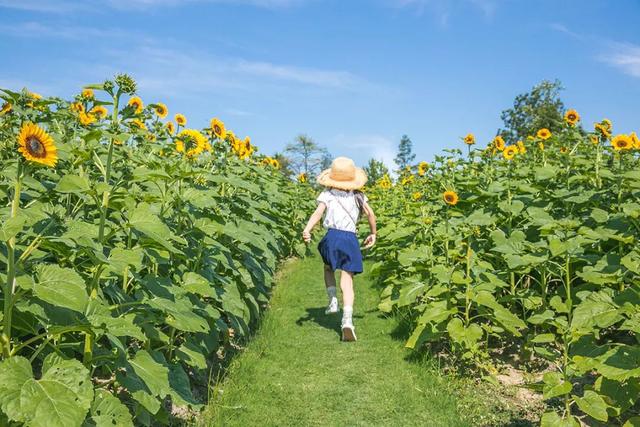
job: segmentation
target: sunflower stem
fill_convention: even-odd
[[[11,345],[12,313],[13,299],[15,291],[15,250],[16,240],[14,235],[7,242],[7,279],[3,291],[4,302],[3,313],[3,330],[1,339],[3,349],[2,351],[5,358],[11,356]],[[10,219],[17,216],[19,207],[23,174],[22,160],[18,162],[14,191],[14,195],[11,206]]]
[[[104,230],[109,202],[110,195],[110,191],[108,187],[111,174],[111,166],[115,139],[113,137],[110,141],[109,145],[106,168],[103,182],[107,185],[107,189],[103,193],[102,207],[99,228],[99,242],[102,243],[104,236]],[[114,102],[114,106],[112,116],[112,123],[113,127],[117,132],[118,128],[118,116],[120,89],[113,98]]]

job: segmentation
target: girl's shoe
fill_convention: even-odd
[[[342,327],[342,341],[356,341],[357,339],[355,332],[355,326],[350,321],[344,322],[343,320]]]
[[[332,298],[328,306],[325,311],[325,314],[336,313],[338,312],[338,302],[337,298]]]

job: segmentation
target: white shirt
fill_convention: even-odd
[[[356,224],[360,214],[353,191],[346,191],[335,189],[329,189],[323,191],[317,198],[317,202],[323,202],[326,206],[326,211],[323,223],[324,228],[332,228],[356,233]],[[368,199],[364,194],[365,203]]]

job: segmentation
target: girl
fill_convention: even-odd
[[[364,186],[367,180],[365,172],[355,166],[353,160],[345,157],[338,157],[332,163],[331,168],[324,171],[317,177],[317,182],[327,188],[317,197],[318,207],[310,218],[302,234],[303,239],[307,243],[311,241],[311,230],[327,211],[322,225],[328,230],[318,246],[324,265],[324,277],[329,303],[325,313],[336,313],[338,309],[336,287],[335,270],[341,269],[340,284],[343,298],[342,341],[356,341],[356,336],[352,318],[354,297],[353,284],[353,276],[363,271],[362,256],[356,234],[358,219],[363,213],[367,216],[371,232],[364,242],[364,249],[372,247],[376,240],[376,220],[374,212],[368,204],[366,195],[357,190]]]

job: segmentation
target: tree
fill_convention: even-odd
[[[498,133],[509,143],[514,143],[518,140],[524,139],[530,135],[535,135],[540,128],[548,128],[552,133],[561,129],[563,125],[563,115],[564,105],[558,94],[563,88],[559,80],[549,81],[545,80],[533,87],[530,92],[518,95],[514,101],[513,107],[502,112],[501,117],[504,123],[504,129],[499,129]]]
[[[380,180],[384,175],[389,173],[389,171],[385,164],[382,161],[372,158],[363,169],[364,169],[368,177],[368,183],[372,184]]]
[[[278,161],[280,165],[280,172],[287,177],[292,177],[293,173],[294,173],[291,167],[289,159],[283,154],[281,153],[275,153],[272,157]]]
[[[296,174],[304,173],[309,177],[317,175],[327,163],[327,159],[330,162],[331,157],[327,149],[317,144],[313,139],[306,135],[302,134],[297,136],[294,142],[286,146],[284,152],[289,161],[290,167]]]
[[[407,135],[403,135],[400,141],[398,149],[398,153],[394,161],[398,167],[399,171],[403,170],[406,166],[409,166],[416,156],[412,151],[412,142]]]

